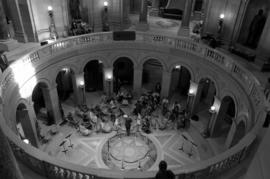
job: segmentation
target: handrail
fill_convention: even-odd
[[[0,117],[1,125],[5,134],[10,142],[16,156],[32,169],[45,176],[55,178],[95,178],[99,177],[108,178],[154,178],[155,172],[137,172],[117,171],[102,169],[93,169],[88,167],[80,166],[66,162],[54,159],[47,154],[31,146],[24,144],[9,128],[1,115]],[[201,44],[185,39],[155,34],[151,34],[140,32],[136,32],[136,38],[135,43],[142,43],[181,50],[195,55],[202,56],[207,60],[218,66],[233,76],[244,88],[251,99],[254,108],[261,110],[265,103],[265,99],[261,91],[261,87],[259,82],[250,72],[234,61],[228,56],[218,51]],[[257,132],[254,128],[235,146],[223,153],[210,159],[181,167],[172,171],[181,178],[188,178],[197,176],[214,176],[235,165],[245,158],[245,156],[248,152],[250,147],[255,139]],[[55,56],[60,55],[67,50],[84,46],[106,43],[114,43],[112,33],[97,33],[67,38],[42,47],[24,56],[12,65],[16,65],[17,62],[32,63],[36,65],[42,65]],[[1,91],[3,98],[6,91],[14,77],[9,67],[3,74],[0,83]]]

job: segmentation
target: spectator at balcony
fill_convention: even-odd
[[[170,170],[167,170],[167,163],[165,161],[161,161],[159,164],[159,170],[155,177],[155,179],[174,179],[175,177],[174,173]]]

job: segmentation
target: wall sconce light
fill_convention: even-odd
[[[190,88],[188,92],[188,96],[195,96],[195,89],[191,88]]]
[[[106,1],[104,1],[104,7],[107,7],[108,6],[108,2]]]
[[[216,107],[214,105],[210,107],[209,112],[213,114],[216,113]]]
[[[65,73],[69,72],[69,68],[64,68],[61,70],[65,72]]]
[[[23,139],[23,142],[27,144],[29,144],[31,142],[27,139]]]
[[[113,77],[112,70],[110,69],[108,69],[105,74],[105,76],[106,80],[111,81]]]
[[[218,34],[220,35],[222,31],[223,27],[223,21],[225,16],[222,12],[219,17],[218,26]]]
[[[81,80],[79,81],[79,85],[82,89],[83,88],[85,84],[83,80]]]
[[[194,83],[196,82],[190,81],[190,88],[189,86],[188,96],[195,96],[197,94],[198,84]]]
[[[180,69],[182,67],[180,65],[176,65],[175,68],[176,69]]]
[[[220,19],[224,19],[225,16],[222,12],[219,17]]]

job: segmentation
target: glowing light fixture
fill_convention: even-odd
[[[52,6],[48,6],[47,10],[48,8],[48,11],[52,11],[53,10]]]
[[[188,94],[190,96],[196,95],[195,94],[195,89],[191,88],[190,87]]]
[[[29,144],[30,143],[28,139],[23,139],[23,142],[27,144]]]
[[[209,110],[210,113],[215,113],[216,111],[216,107],[215,106],[211,106]]]
[[[67,73],[69,70],[69,68],[64,68],[61,70]]]
[[[224,19],[225,16],[222,12],[219,17],[220,19]]]
[[[108,2],[106,1],[104,1],[104,6],[107,7],[108,6]]]
[[[176,69],[180,69],[182,67],[180,65],[176,65],[175,68]]]
[[[83,80],[82,79],[79,83],[79,84],[82,88],[85,84]]]
[[[111,69],[107,69],[105,73],[105,77],[107,81],[108,79],[108,81],[112,80],[113,76],[112,71]]]

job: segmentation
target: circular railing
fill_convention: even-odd
[[[173,171],[178,178],[204,178],[216,176],[225,171],[239,164],[248,154],[258,132],[265,117],[265,98],[262,92],[260,84],[256,78],[248,71],[229,57],[220,52],[198,43],[185,39],[160,35],[137,32],[135,43],[142,43],[155,45],[160,48],[164,47],[187,52],[204,58],[206,60],[218,66],[233,77],[243,88],[248,96],[252,107],[251,111],[254,113],[250,120],[254,122],[254,126],[238,144],[221,154],[207,160],[201,161],[194,164],[184,166],[174,170]],[[154,178],[156,172],[144,171],[146,172],[134,171],[121,171],[101,169],[94,169],[87,167],[80,166],[66,162],[54,159],[45,153],[35,148],[24,143],[12,132],[7,124],[9,120],[4,119],[3,110],[0,116],[1,126],[11,145],[16,157],[33,170],[48,178],[112,178]],[[18,64],[22,65],[31,63],[37,68],[46,68],[46,64],[52,59],[69,51],[75,48],[82,48],[89,45],[94,45],[107,43],[111,43],[113,39],[112,33],[104,33],[90,34],[68,38],[40,48],[22,57],[16,61],[14,65]],[[13,99],[11,87],[14,82],[14,75],[9,67],[2,75],[0,85],[1,93],[3,104],[8,104],[9,99]],[[21,83],[21,87],[34,76],[28,76]]]

